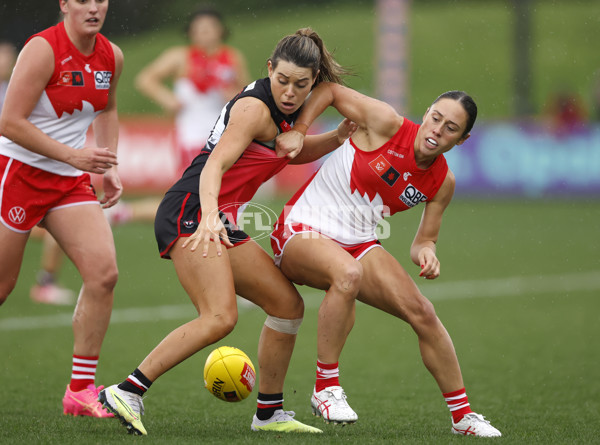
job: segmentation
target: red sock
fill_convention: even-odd
[[[320,392],[327,387],[334,386],[340,386],[339,379],[339,373],[338,362],[332,364],[328,364],[322,363],[317,360],[316,382],[315,387],[316,392]]]
[[[453,423],[458,423],[465,415],[472,412],[466,393],[465,388],[455,391],[447,393],[443,393],[445,400],[453,418]]]
[[[95,375],[99,356],[89,357],[74,355],[73,356],[72,374],[71,376],[70,387],[71,391],[76,392],[86,389],[88,385],[95,384]]]

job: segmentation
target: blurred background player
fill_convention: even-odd
[[[559,138],[563,138],[573,135],[581,134],[587,131],[588,117],[588,113],[584,105],[582,98],[575,92],[566,87],[558,90],[549,95],[545,111],[545,117],[548,132]]]
[[[73,317],[74,340],[71,378],[63,398],[63,410],[65,414],[99,417],[111,417],[96,400],[101,387],[95,387],[95,377],[101,346],[109,323],[118,273],[112,232],[100,206],[112,207],[122,194],[121,182],[115,167],[117,163],[118,124],[116,88],[123,64],[122,51],[100,34],[108,9],[108,0],[60,0],[59,5],[65,20],[29,38],[18,58],[7,91],[0,121],[0,174],[2,178],[0,193],[0,304],[4,303],[14,288],[19,274],[26,244],[33,228],[39,224],[43,225],[75,264],[84,282]],[[99,201],[91,184],[90,176],[87,172],[103,175],[103,198]],[[93,122],[96,146],[85,146],[86,134]]]
[[[41,269],[36,273],[36,283],[30,288],[30,299],[38,303],[61,305],[71,305],[75,303],[76,299],[76,293],[70,289],[64,287],[57,283],[59,273],[64,262],[65,254],[53,236],[45,230],[37,226],[32,229],[32,237],[42,237]]]
[[[4,41],[0,40],[0,114],[1,112],[9,81],[17,56],[17,50],[14,44],[8,41]]]
[[[168,113],[175,116],[175,142],[177,161],[177,173],[179,177],[202,149],[223,106],[249,83],[249,75],[247,71],[245,59],[239,51],[223,43],[229,34],[221,14],[215,10],[207,8],[195,10],[191,15],[186,29],[189,45],[170,48],[164,51],[157,59],[141,70],[136,79],[136,86],[140,92],[157,103]],[[166,85],[167,80],[173,82],[172,89]]]
[[[224,105],[250,82],[245,59],[239,51],[224,43],[229,33],[221,14],[214,9],[203,7],[194,11],[190,16],[186,31],[189,44],[184,46],[178,46],[167,49],[148,65],[142,69],[136,78],[135,85],[140,92],[161,106],[175,120],[175,153],[177,176],[181,175],[203,148],[212,128]],[[121,202],[107,213],[112,225],[135,221],[153,222],[160,199],[149,198],[126,202]]]

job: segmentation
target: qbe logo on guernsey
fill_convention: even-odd
[[[110,81],[112,77],[112,72],[110,71],[94,71],[95,87],[97,89],[109,89],[110,87]]]
[[[417,189],[413,185],[409,183],[399,197],[402,202],[409,207],[413,207],[420,203],[425,201],[429,198]]]

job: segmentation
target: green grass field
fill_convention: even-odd
[[[481,119],[504,118],[512,115],[514,86],[513,43],[514,11],[507,0],[459,0],[455,1],[412,2],[409,24],[410,53],[409,80],[409,109],[403,112],[409,116],[420,116],[435,97],[445,90],[460,89],[468,91],[478,103]],[[319,32],[329,49],[334,51],[339,62],[352,68],[358,76],[348,79],[349,86],[369,94],[375,94],[375,18],[372,1],[349,1],[343,3],[325,4],[321,7],[290,7],[283,12],[280,8],[266,8],[252,14],[241,7],[239,13],[226,16],[232,35],[229,43],[241,50],[247,59],[252,78],[266,77],[265,63],[279,39],[301,27],[310,26]],[[542,112],[550,94],[562,89],[578,93],[589,107],[593,86],[600,81],[600,54],[594,43],[600,39],[600,2],[592,0],[547,0],[533,2],[531,67],[532,73],[531,93],[535,113]],[[159,109],[133,88],[133,78],[141,68],[168,47],[185,43],[182,27],[165,27],[153,31],[115,39],[125,53],[125,67],[119,87],[119,108],[124,114],[160,113]]]
[[[496,442],[515,444],[573,444],[598,443],[600,404],[600,350],[596,343],[600,335],[600,260],[598,240],[600,213],[600,201],[490,201],[459,199],[447,211],[438,250],[442,265],[442,276],[434,282],[421,284],[423,292],[430,297],[455,342],[472,407],[487,416],[505,435]],[[61,399],[70,374],[72,336],[69,324],[72,308],[37,305],[28,300],[28,290],[39,264],[40,242],[30,241],[18,286],[0,311],[0,400],[0,443],[86,444],[91,443],[286,443],[342,444],[393,443],[417,444],[458,443],[475,440],[451,435],[448,411],[435,384],[420,361],[415,334],[400,321],[360,304],[357,308],[357,320],[341,359],[342,383],[359,418],[358,423],[344,428],[325,424],[310,415],[309,396],[314,381],[317,308],[323,294],[301,287],[307,308],[285,387],[285,407],[296,411],[297,418],[325,430],[320,437],[252,433],[249,427],[255,404],[255,393],[246,401],[230,405],[216,399],[203,388],[202,369],[210,347],[163,376],[148,393],[144,423],[150,435],[145,438],[131,438],[116,420],[63,417]],[[196,314],[176,279],[171,263],[157,258],[152,226],[132,224],[115,228],[120,274],[112,322],[103,349],[96,381],[109,385],[123,380],[165,334]],[[383,243],[417,278],[417,268],[408,261],[408,249],[421,213],[414,211],[392,217],[391,238]],[[240,321],[234,332],[219,344],[240,347],[256,362],[257,338],[265,316],[259,309],[241,309]],[[80,284],[70,263],[62,273],[61,282],[74,289]]]

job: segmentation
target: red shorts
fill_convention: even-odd
[[[14,231],[24,233],[28,232],[43,219],[48,212],[62,207],[98,202],[88,174],[75,177],[57,175],[28,165],[14,159],[0,155],[0,220],[5,226]]]
[[[280,266],[285,247],[288,241],[295,235],[305,233],[320,233],[309,226],[299,223],[294,223],[285,225],[277,225],[271,235],[271,246],[274,253],[274,261],[277,266]],[[335,242],[347,252],[352,255],[355,259],[359,260],[370,250],[375,247],[382,247],[378,240],[374,240],[363,243],[352,245],[345,245],[333,239],[331,240]]]
[[[155,234],[161,258],[170,259],[169,252],[177,240],[182,237],[188,237],[195,233],[201,218],[201,211],[199,198],[198,194],[182,192],[167,192],[157,210],[155,221]],[[247,242],[251,239],[246,233],[238,229],[225,218],[224,222],[230,242],[236,247]],[[220,217],[225,217],[222,212]],[[225,245],[227,249],[231,247]]]

